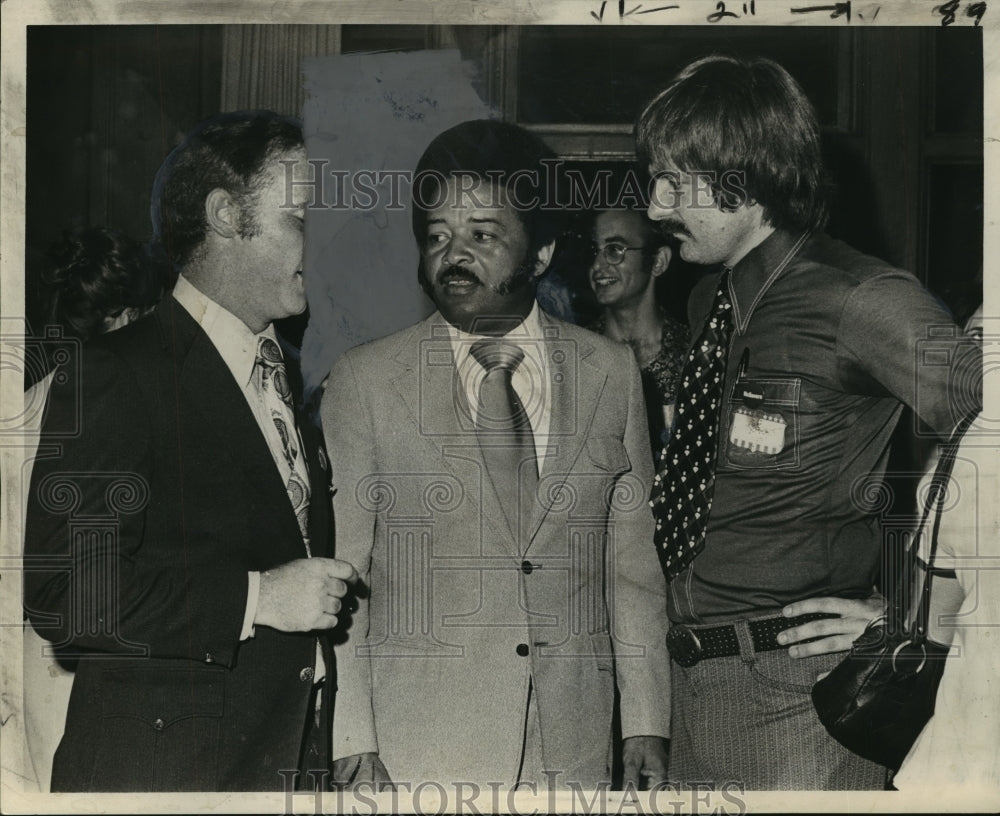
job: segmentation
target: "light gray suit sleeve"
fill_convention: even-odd
[[[321,405],[322,424],[331,463],[336,531],[336,557],[353,564],[358,573],[360,586],[368,588],[376,518],[358,502],[356,492],[359,484],[369,475],[377,472],[373,406],[362,390],[349,351],[338,359],[329,376]],[[366,591],[357,594],[357,606],[344,633],[338,629],[334,635],[337,684],[333,723],[332,758],[336,759],[361,753],[378,751],[373,712],[371,666],[365,648],[369,631],[369,603]]]
[[[666,584],[653,544],[654,520],[648,501],[653,475],[644,402],[639,371],[632,354],[628,351],[628,412],[623,442],[631,464],[631,472],[626,475],[627,486],[612,503],[609,525],[615,545],[609,555],[615,586],[612,614],[612,630],[616,646],[616,671],[621,699],[622,738],[644,735],[670,737],[670,660],[665,641],[668,624],[666,612]],[[637,646],[641,648],[641,656],[633,656]]]

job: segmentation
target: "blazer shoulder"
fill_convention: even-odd
[[[591,362],[603,366],[612,362],[616,365],[626,365],[633,356],[629,347],[581,326],[564,321],[546,314],[543,330],[554,329],[556,338],[576,342],[578,346],[578,354],[581,359],[592,358]]]
[[[158,350],[157,331],[148,316],[112,332],[94,337],[79,346],[78,366],[68,369],[72,373],[75,369],[83,379],[78,385],[89,390],[95,388],[105,390],[126,382],[137,383],[163,368],[162,357]]]
[[[388,335],[362,343],[349,349],[341,354],[334,366],[336,370],[337,363],[350,362],[354,367],[386,362],[398,358],[405,359],[411,355],[415,357],[418,352],[420,341],[432,338],[432,331],[426,320]]]
[[[141,369],[156,365],[166,359],[172,359],[187,352],[199,332],[203,333],[200,327],[187,311],[168,294],[152,312],[117,330],[94,338],[85,345],[85,350],[88,346],[115,354],[132,366]]]

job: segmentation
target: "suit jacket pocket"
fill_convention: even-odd
[[[597,468],[610,474],[615,475],[628,471],[631,467],[627,452],[622,442],[619,438],[611,436],[592,436],[587,439],[586,446],[589,459]]]
[[[92,781],[91,790],[211,790],[217,787],[221,725],[224,712],[226,672],[223,668],[150,666],[139,668],[114,669],[104,672],[101,695],[102,745]]]

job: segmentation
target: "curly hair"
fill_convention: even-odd
[[[46,321],[62,326],[67,335],[86,340],[102,331],[106,320],[118,317],[128,309],[141,311],[155,304],[168,286],[169,278],[168,266],[156,247],[140,243],[121,233],[102,227],[92,227],[64,233],[63,237],[49,250],[50,266],[41,274]]]

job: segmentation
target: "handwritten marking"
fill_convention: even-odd
[[[942,16],[941,26],[946,27],[952,25],[955,21],[957,12],[959,8],[960,4],[959,0],[949,0],[949,2],[935,8],[934,11]]]
[[[863,10],[859,9],[854,10],[858,20],[865,20],[867,15],[871,16],[869,22],[874,22],[878,15],[881,9],[882,8],[874,3],[870,3]]]
[[[722,19],[728,17],[735,18],[739,16],[736,13],[726,10],[726,4],[721,0],[716,3],[716,11],[707,16],[706,19],[709,23],[717,23]]]
[[[971,17],[975,17],[974,25],[978,27],[987,9],[987,2],[975,2],[969,4],[966,8],[966,16]]]
[[[961,4],[958,0],[948,0],[950,1],[934,8],[934,12],[942,17],[941,22],[942,27],[946,27],[955,23]],[[980,2],[968,3],[965,8],[965,16],[969,18],[975,18],[974,25],[978,27],[987,9],[987,2]]]
[[[668,10],[674,10],[680,8],[680,6],[675,4],[675,5],[662,6],[654,8],[642,10],[637,12],[639,14],[648,14]]]
[[[797,14],[828,11],[832,12],[829,19],[836,19],[845,15],[848,23],[851,21],[851,1],[839,2],[832,5],[826,5],[796,8],[790,8],[791,14]]]

